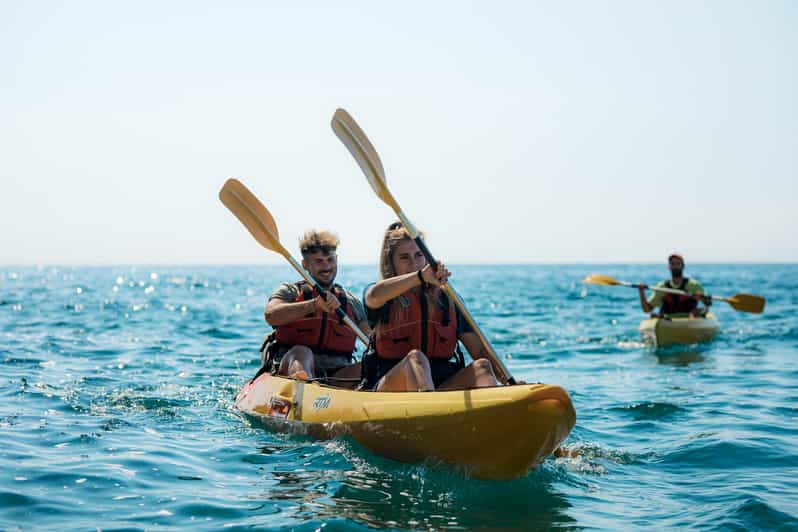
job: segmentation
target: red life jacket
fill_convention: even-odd
[[[698,301],[693,297],[681,295],[665,293],[663,299],[661,310],[661,314],[672,314],[689,313],[697,307]],[[673,286],[670,280],[666,281],[665,286],[672,289],[684,290],[688,282],[688,278],[683,278],[683,283],[679,286]]]
[[[402,359],[413,349],[420,349],[428,358],[449,359],[454,355],[457,344],[457,322],[453,303],[445,295],[446,309],[435,303],[429,304],[427,294],[417,288],[404,293],[391,301],[387,317],[375,327],[376,338],[375,351],[379,357],[387,359]]]
[[[308,347],[317,353],[326,354],[340,354],[351,355],[355,348],[356,338],[355,334],[336,313],[319,313],[315,311],[302,318],[291,323],[276,327],[275,338],[277,342],[288,346],[303,345]],[[342,309],[353,322],[357,322],[344,291],[339,285],[334,285],[330,292],[339,299]],[[305,281],[299,281],[295,286],[300,290],[295,302],[306,301],[317,297],[320,293]]]

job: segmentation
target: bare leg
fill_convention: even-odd
[[[333,374],[332,377],[336,379],[352,379],[350,380],[331,381],[331,384],[337,387],[352,389],[356,388],[359,383],[359,379],[361,375],[361,363],[359,362],[343,367]]]
[[[314,357],[312,352],[308,347],[297,345],[287,351],[282,358],[278,374],[302,380],[306,380],[314,378]]]
[[[497,386],[497,381],[491,363],[488,359],[480,358],[470,364],[442,383],[438,388],[440,390],[453,390]]]
[[[375,391],[430,391],[434,390],[429,363],[426,356],[420,351],[414,349],[408,353],[408,355],[392,368],[378,383]]]

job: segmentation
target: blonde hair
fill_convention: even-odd
[[[414,240],[401,222],[397,221],[389,225],[385,232],[382,244],[380,255],[379,268],[380,278],[385,279],[397,276],[392,261],[394,252],[400,243],[406,240]]]
[[[303,257],[316,252],[320,251],[325,254],[329,254],[336,251],[339,243],[339,239],[337,235],[327,230],[320,230],[307,230],[299,241],[299,247]]]

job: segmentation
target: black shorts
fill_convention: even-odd
[[[364,357],[364,369],[365,377],[362,388],[367,390],[371,390],[375,389],[380,379],[388,373],[393,367],[399,363],[402,359],[389,359],[381,358],[375,354],[371,353]],[[429,359],[433,383],[436,388],[460,371],[465,366],[455,357],[447,360],[439,359]]]

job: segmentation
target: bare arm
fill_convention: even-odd
[[[703,304],[705,311],[708,311],[712,303],[712,299],[704,295],[703,289],[699,288],[693,294],[696,299]]]
[[[340,306],[340,302],[334,297],[329,297],[328,300],[323,300],[320,296],[306,301],[294,302],[287,302],[274,297],[267,303],[264,314],[266,322],[273,326],[279,326],[294,322],[310,314],[314,314],[318,312],[333,312]]]
[[[482,358],[488,358],[488,352],[476,333],[470,332],[464,332],[459,339],[462,342],[472,359],[476,360]]]
[[[411,289],[420,285],[421,281],[417,271],[401,275],[379,281],[368,289],[365,296],[365,303],[368,308],[374,310],[381,308],[384,304]],[[439,263],[437,271],[433,269],[428,265],[424,266],[421,272],[424,282],[437,286],[443,285],[451,274],[446,268],[444,264]]]
[[[379,281],[368,289],[365,296],[365,305],[372,310],[381,308],[384,304],[405,292],[422,284],[416,272],[406,274]]]
[[[697,289],[692,295],[698,300],[703,302],[705,298],[704,297],[704,293],[702,289]]]
[[[272,299],[266,304],[264,315],[266,322],[273,326],[278,326],[288,324],[308,315],[316,312],[315,298],[307,301],[295,302],[287,302],[277,299]]]
[[[645,288],[643,286],[639,286],[638,289],[639,290],[640,302],[642,310],[647,313],[651,312],[654,308],[648,302],[646,298],[645,292]]]

